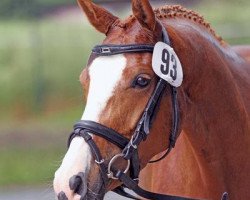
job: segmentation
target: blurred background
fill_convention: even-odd
[[[73,124],[81,117],[84,107],[82,99],[82,93],[78,77],[86,63],[92,46],[101,42],[103,36],[93,29],[82,14],[75,0],[0,0],[0,7],[0,196],[0,200],[15,199],[53,199],[52,188],[53,174],[58,167],[66,151],[66,141]],[[150,1],[156,7],[167,4],[180,4],[199,12],[226,41],[231,44],[250,44],[250,0],[204,0]],[[123,17],[131,13],[130,1],[120,0],[101,0],[95,1],[119,16]]]

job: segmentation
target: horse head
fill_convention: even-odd
[[[81,120],[85,122],[84,127],[88,130],[87,137],[91,137],[91,141],[95,143],[93,149],[87,141],[87,138],[82,137],[80,133],[82,124],[75,128],[79,133],[74,132],[70,140],[69,148],[60,167],[55,173],[54,186],[55,191],[59,199],[102,199],[105,193],[116,188],[122,183],[112,174],[108,173],[109,177],[105,179],[100,168],[101,163],[105,172],[107,168],[118,169],[127,173],[136,173],[137,178],[140,170],[145,167],[154,156],[170,147],[171,140],[169,140],[173,122],[173,97],[170,85],[164,85],[165,90],[157,96],[157,103],[153,107],[153,111],[148,119],[143,118],[145,109],[149,103],[152,96],[159,84],[159,78],[152,68],[152,53],[150,47],[153,47],[157,42],[162,40],[162,24],[158,21],[152,8],[148,1],[133,0],[132,5],[133,15],[125,20],[122,20],[88,0],[77,0],[80,6],[86,15],[91,24],[100,32],[106,34],[106,36],[101,47],[94,48],[87,65],[80,75],[80,80],[83,89],[86,106]],[[131,140],[141,119],[146,127],[146,120],[150,129],[150,134],[145,130],[138,146],[132,145],[138,154],[136,158],[123,159],[124,153],[120,147],[109,141],[110,137],[106,138],[112,131],[119,134],[128,144]],[[182,107],[185,105],[181,101],[182,91],[180,88],[178,99],[174,99],[180,108],[178,116],[181,120]],[[135,50],[131,53],[128,49],[123,53],[123,49],[119,49],[119,45],[126,49],[130,43]],[[132,159],[137,161],[136,172],[131,172]],[[109,54],[110,49],[104,49],[105,45],[118,51],[119,53]],[[172,139],[175,140],[181,130],[175,130],[176,134]],[[141,47],[150,49],[143,51],[138,51]],[[100,156],[103,158],[99,161],[94,154]],[[98,130],[103,133],[95,134]],[[107,127],[107,132],[103,131]],[[101,152],[92,152],[96,150]],[[97,54],[101,51],[101,55]]]
[[[163,192],[168,191],[177,194],[208,199],[218,199],[224,191],[228,191],[231,199],[247,199],[250,195],[248,187],[250,178],[249,171],[250,167],[249,156],[250,151],[249,128],[249,64],[219,37],[215,33],[199,14],[178,6],[166,6],[154,11],[147,0],[132,0],[133,15],[124,20],[122,20],[88,0],[77,0],[80,6],[93,26],[106,36],[102,44],[94,47],[86,67],[80,75],[86,106],[81,120],[75,124],[74,129],[69,138],[69,147],[60,167],[55,174],[54,189],[59,200],[74,199],[102,199],[107,191],[112,190],[121,193],[121,183],[132,189],[138,194],[148,199],[170,199],[164,195],[146,192],[138,187],[137,180],[140,172],[154,156],[166,150],[164,154],[160,159],[165,157],[175,145],[176,140],[183,129],[183,141],[190,155],[184,159],[174,158],[179,161],[167,166],[168,173],[162,174],[160,169],[157,178],[163,179],[160,183]],[[165,177],[170,174],[174,174],[171,180]],[[181,173],[177,172],[178,162]],[[181,184],[182,190],[178,191]],[[182,83],[183,73],[185,77]]]

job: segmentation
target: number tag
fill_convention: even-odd
[[[181,85],[183,78],[183,73],[181,64],[178,57],[174,51],[170,46],[165,43],[161,42],[157,42],[154,48],[152,62],[152,66],[155,73],[161,78],[165,80],[170,84],[173,86],[178,87]]]

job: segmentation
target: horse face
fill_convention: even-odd
[[[151,68],[151,54],[147,53],[137,54],[126,55],[122,54],[111,56],[103,56],[97,57],[90,61],[89,65],[81,74],[80,78],[87,101],[85,109],[83,113],[82,120],[89,120],[97,122],[113,129],[124,135],[125,137],[130,138],[138,121],[155,86],[156,78]],[[54,185],[58,195],[62,190],[68,198],[76,196],[75,192],[83,196],[87,193],[89,198],[95,193],[100,194],[104,194],[105,190],[103,187],[98,167],[95,163],[89,148],[84,139],[80,137],[76,137],[72,141],[67,153],[64,158],[61,167],[56,171]],[[94,136],[93,137],[105,160],[109,161],[113,156],[121,151],[115,146],[101,138]],[[116,168],[120,169],[125,168],[126,162],[121,160]],[[81,187],[77,189],[76,182],[81,182]],[[112,188],[118,183],[108,185]]]
[[[81,72],[80,80],[85,94],[86,106],[81,120],[90,120],[104,125],[115,130],[129,139],[130,138],[155,87],[157,80],[151,66],[152,54],[148,53],[127,53],[115,55],[95,57],[93,54],[90,58],[88,66]],[[108,187],[104,187],[98,166],[95,162],[89,147],[82,137],[75,137],[72,141],[59,169],[55,172],[54,188],[59,200],[64,199],[102,199],[106,191],[114,188],[119,185],[118,181],[109,180]],[[153,12],[147,1],[143,1],[143,7],[139,4],[133,5],[133,10],[137,20],[132,19],[132,23],[120,23],[116,26],[118,18],[114,16],[88,1],[79,0],[79,3],[87,15],[91,23],[101,32],[105,33],[109,32],[107,37],[103,42],[108,44],[154,43],[162,35],[158,34],[158,38],[152,33],[161,33],[161,29],[156,31],[157,26]],[[157,138],[150,136],[139,148],[140,163],[143,168],[152,156],[160,152],[167,147],[168,135],[164,136],[158,135]],[[92,137],[100,150],[106,166],[113,156],[121,152],[120,149],[102,138],[94,136]],[[170,112],[158,112],[156,118],[164,118],[164,122],[160,124],[154,124],[150,132],[158,132],[163,129],[170,132],[170,128],[165,128],[165,120],[169,122],[171,114]],[[126,161],[121,159],[114,163],[114,167],[121,169],[126,169]],[[165,102],[164,106],[170,107],[170,97]],[[145,8],[149,13],[140,14],[145,10],[137,10]],[[164,107],[164,111],[170,110]],[[92,12],[97,12],[94,16]],[[99,15],[106,16],[100,18]]]

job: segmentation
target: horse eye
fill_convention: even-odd
[[[147,78],[143,76],[137,76],[133,82],[132,86],[134,87],[145,88],[150,83],[151,79],[149,78]]]

